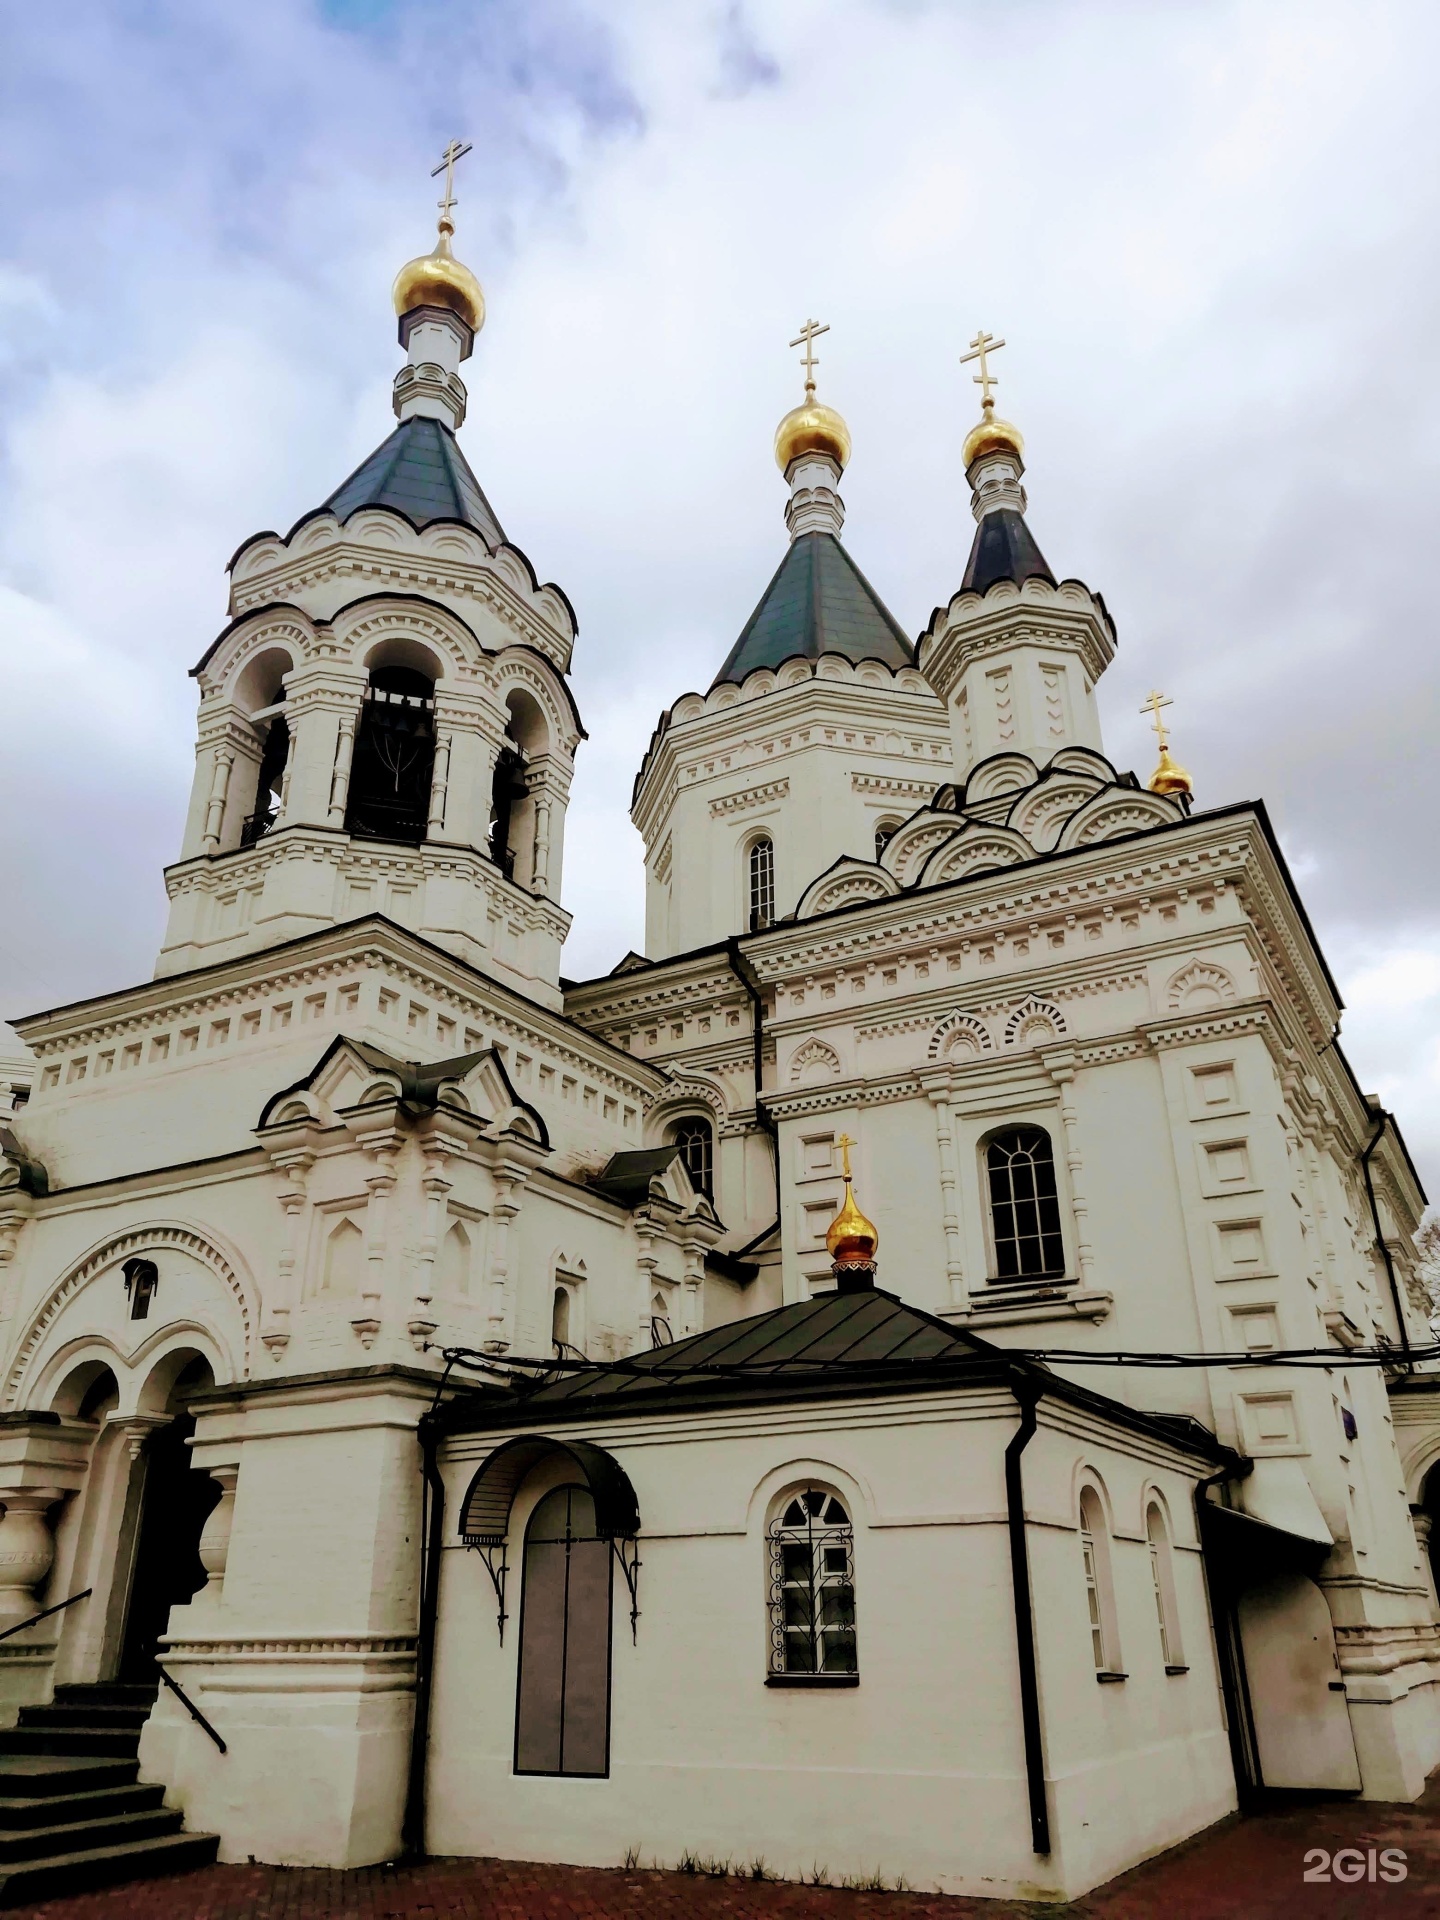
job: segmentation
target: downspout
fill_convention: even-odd
[[[1375,1134],[1360,1157],[1376,1238],[1376,1245],[1384,1260],[1407,1371],[1413,1371],[1410,1342],[1401,1303],[1400,1293],[1393,1258],[1383,1233],[1370,1164],[1372,1156],[1379,1145],[1391,1116],[1382,1107]]]
[[[1236,1477],[1234,1468],[1227,1468],[1197,1483],[1194,1490],[1197,1536],[1201,1549],[1237,1796],[1242,1811],[1252,1805],[1263,1784],[1235,1600],[1227,1588],[1223,1588],[1207,1547],[1202,1515],[1210,1489]]]
[[[738,936],[731,936],[726,943],[727,956],[731,969],[744,988],[750,1000],[752,1013],[754,1106],[757,1120],[769,1138],[772,1152],[775,1192],[775,1218],[773,1223],[747,1244],[752,1248],[781,1225],[781,1182],[778,1126],[764,1100],[762,1090],[764,1023],[763,996],[753,970],[741,952]]]
[[[1046,1794],[1044,1748],[1039,1696],[1021,1457],[1037,1429],[1037,1405],[1045,1390],[1045,1384],[1031,1375],[1016,1371],[1009,1385],[1020,1408],[1020,1422],[1005,1451],[1005,1483],[1020,1687],[1022,1724],[1033,1852],[1048,1856],[1051,1844]]]
[[[436,1407],[432,1407],[420,1420],[416,1433],[422,1452],[423,1495],[421,1589],[415,1660],[415,1702],[405,1808],[402,1827],[402,1852],[408,1857],[422,1857],[425,1851],[427,1764],[434,1653],[444,1529],[445,1488],[436,1462],[441,1437],[435,1423]]]

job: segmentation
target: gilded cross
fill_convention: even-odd
[[[805,349],[802,359],[806,374],[805,385],[806,395],[812,395],[815,390],[814,367],[820,363],[813,352],[813,341],[830,330],[828,323],[822,324],[808,318],[796,338],[789,343],[792,348],[803,344]]]
[[[1158,691],[1152,690],[1141,709],[1141,713],[1150,712],[1153,717],[1153,728],[1157,736],[1162,754],[1168,747],[1168,730],[1161,718],[1161,709],[1173,704],[1172,700]]]
[[[835,1142],[841,1151],[843,1176],[847,1181],[851,1179],[850,1148],[855,1144],[848,1134],[842,1133]]]
[[[440,164],[432,170],[432,178],[445,173],[445,187],[444,198],[438,203],[443,221],[450,224],[453,207],[457,203],[453,191],[454,168],[456,163],[472,150],[472,144],[452,139],[443,152]]]
[[[1006,343],[1004,339],[995,337],[982,330],[978,331],[970,343],[970,350],[960,356],[960,363],[965,364],[971,361],[978,361],[980,372],[971,379],[982,386],[982,407],[989,410],[994,404],[991,388],[996,384],[996,377],[989,372],[988,355],[1004,347]]]

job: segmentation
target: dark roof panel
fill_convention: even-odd
[[[986,514],[978,524],[960,591],[984,594],[996,581],[1007,580],[1019,584],[1032,577],[1043,578],[1053,587],[1056,582],[1022,514],[1008,508],[1001,508]]]
[[[389,507],[405,514],[418,528],[437,520],[458,520],[477,530],[492,547],[505,543],[504,533],[451,431],[438,421],[418,415],[401,424],[323,504],[342,521],[363,506]]]
[[[760,667],[775,668],[797,655],[813,660],[828,652],[837,653],[854,662],[876,658],[894,670],[914,663],[914,650],[906,636],[839,540],[829,533],[809,533],[794,540],[711,686],[727,681],[738,684]]]

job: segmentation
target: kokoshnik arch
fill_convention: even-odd
[[[143,1701],[140,1767],[228,1858],[359,1866],[399,1848],[616,1863],[638,1842],[656,1855],[762,1853],[776,1870],[884,1871],[951,1891],[1072,1896],[1271,1788],[1315,1787],[1411,1800],[1440,1756],[1440,1631],[1428,1552],[1440,1419],[1411,1237],[1424,1201],[1394,1122],[1358,1089],[1335,1038],[1341,1003],[1259,802],[1205,810],[1167,748],[1145,783],[1104,756],[1098,687],[1118,640],[1101,596],[1051,569],[1028,525],[1021,434],[995,413],[994,339],[977,336],[982,415],[961,448],[975,526],[968,553],[936,556],[940,604],[912,639],[842,541],[849,428],[816,393],[818,321],[804,326],[806,393],[775,436],[789,542],[712,683],[665,708],[634,783],[647,886],[646,948],[589,982],[561,978],[563,828],[581,725],[570,685],[575,610],[505,533],[458,440],[484,295],[453,251],[453,148],[436,247],[400,271],[394,432],[294,528],[249,538],[231,560],[229,620],[199,661],[196,770],[154,979],[21,1020],[0,1138],[0,1563],[5,1621],[89,1594],[0,1644],[0,1700],[11,1714],[123,1682]],[[1129,1374],[1022,1354],[1192,1350],[1213,1366]],[[163,1667],[225,1744],[155,1686]],[[1318,1349],[1319,1368],[1269,1364],[1285,1349]]]

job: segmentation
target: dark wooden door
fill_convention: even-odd
[[[610,1542],[596,1536],[593,1498],[583,1487],[553,1489],[537,1506],[527,1529],[524,1554],[514,1771],[521,1773],[603,1776],[608,1772],[612,1582]]]
[[[205,1523],[223,1490],[209,1476],[192,1468],[189,1441],[196,1425],[193,1416],[183,1414],[150,1435],[143,1454],[144,1488],[139,1534],[127,1610],[119,1676],[122,1681],[153,1681],[157,1648],[173,1606],[188,1602],[207,1580],[197,1549]]]

